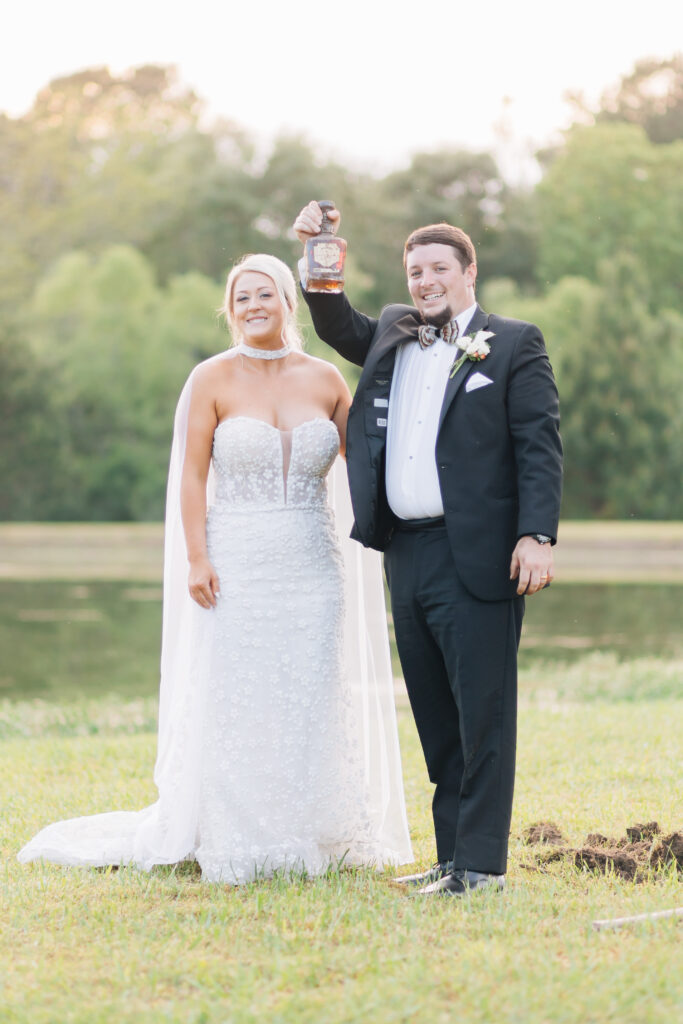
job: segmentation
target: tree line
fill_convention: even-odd
[[[0,477],[0,518],[42,520],[145,520],[161,518],[173,410],[181,385],[194,363],[229,344],[216,315],[227,270],[245,252],[270,251],[294,267],[300,248],[290,230],[295,213],[312,197],[332,197],[343,212],[343,233],[349,243],[347,288],[354,303],[373,315],[387,302],[407,299],[400,254],[406,235],[417,225],[446,220],[464,227],[477,246],[480,299],[485,308],[535,321],[543,329],[560,388],[567,467],[564,516],[680,519],[683,470],[683,293],[679,282],[683,253],[683,59],[641,62],[591,110],[576,97],[576,121],[558,146],[540,155],[544,173],[535,188],[512,187],[503,177],[492,154],[455,148],[414,155],[409,166],[377,178],[320,158],[305,139],[281,136],[264,155],[242,127],[224,121],[207,127],[200,100],[168,67],[146,66],[117,77],[100,67],[56,80],[38,94],[30,112],[15,120],[0,114]],[[310,351],[335,358],[315,337],[302,313]]]

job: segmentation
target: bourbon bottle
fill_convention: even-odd
[[[306,241],[304,254],[305,266],[305,290],[311,292],[338,293],[343,292],[344,280],[344,267],[347,244],[345,240],[336,236],[333,232],[328,213],[334,209],[334,202],[321,199],[318,203],[323,215],[321,229],[318,235]]]

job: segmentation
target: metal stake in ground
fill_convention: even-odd
[[[592,926],[595,930],[618,929],[628,924],[651,920],[675,917],[683,917],[683,907],[656,912],[637,915],[619,918],[593,921]]]

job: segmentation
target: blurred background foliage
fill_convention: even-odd
[[[0,118],[0,518],[7,520],[154,520],[162,517],[173,408],[190,367],[230,342],[217,317],[226,271],[245,252],[270,251],[293,266],[300,252],[290,226],[300,207],[312,197],[332,197],[343,212],[343,234],[349,242],[348,292],[355,305],[375,316],[385,303],[407,299],[401,260],[403,240],[415,226],[445,219],[471,234],[479,259],[479,299],[487,309],[532,320],[542,327],[560,385],[567,464],[564,515],[576,518],[682,518],[683,461],[683,57],[664,62],[641,61],[591,109],[575,96],[576,120],[559,145],[539,155],[544,173],[536,187],[513,186],[504,179],[492,153],[455,149],[415,154],[409,167],[376,178],[319,158],[313,145],[298,137],[279,137],[264,155],[242,127],[228,122],[207,124],[201,100],[167,67],[145,66],[118,77],[100,67],[50,82],[23,118]],[[330,352],[315,338],[302,312],[310,351],[331,358]]]

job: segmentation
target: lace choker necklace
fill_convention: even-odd
[[[268,360],[281,359],[287,356],[292,350],[290,345],[286,344],[280,348],[272,350],[253,347],[246,345],[243,341],[235,348],[239,353],[250,358]]]

